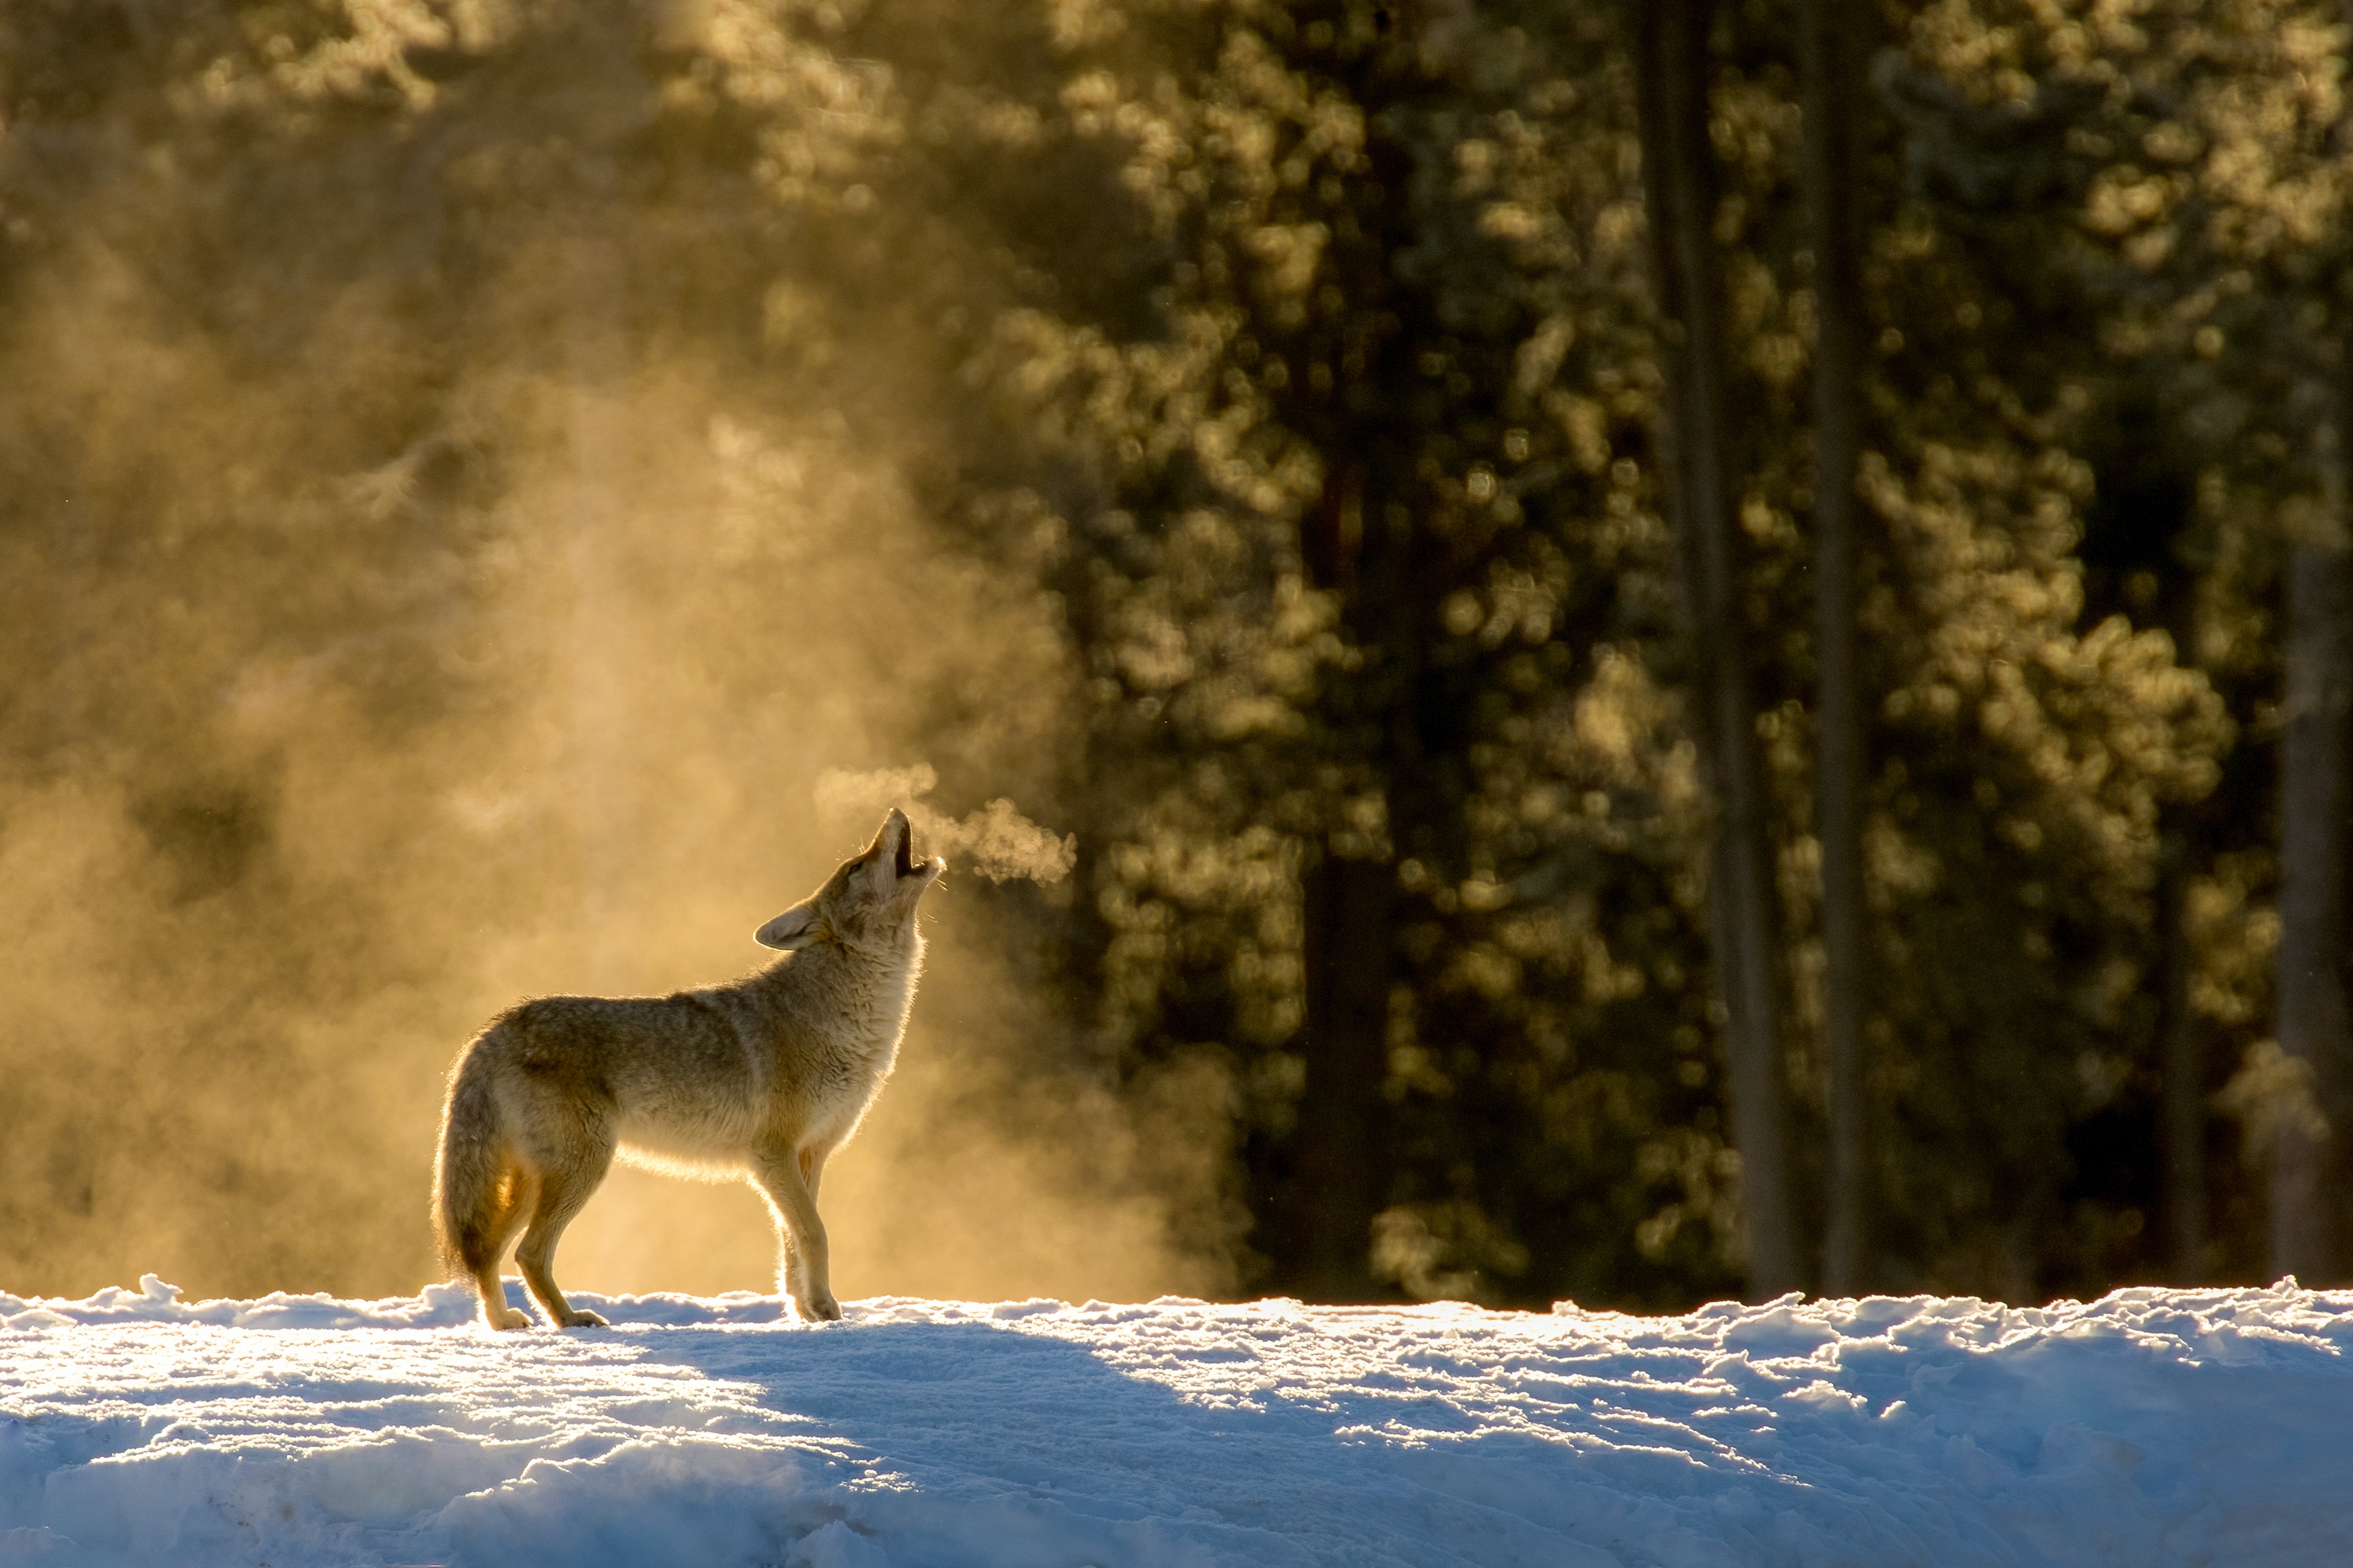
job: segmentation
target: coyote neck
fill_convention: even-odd
[[[781,1048],[789,1036],[809,1037],[845,1066],[854,1063],[888,1073],[908,1016],[923,956],[923,939],[911,931],[903,942],[882,944],[833,942],[779,960],[752,981]]]

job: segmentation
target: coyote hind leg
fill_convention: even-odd
[[[555,1326],[565,1327],[607,1327],[607,1321],[594,1312],[574,1309],[564,1296],[552,1273],[552,1258],[562,1233],[602,1181],[612,1157],[609,1148],[594,1156],[539,1173],[531,1222],[516,1252],[517,1262],[530,1289]]]
[[[470,1260],[469,1272],[480,1297],[485,1321],[495,1330],[522,1330],[531,1326],[527,1315],[507,1305],[498,1265],[535,1196],[535,1185],[529,1174],[518,1167],[510,1167],[497,1181],[483,1233],[488,1251]]]

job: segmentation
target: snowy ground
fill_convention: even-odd
[[[1936,1298],[1711,1308],[1683,1317],[1250,1305],[853,1301],[840,1324],[800,1325],[771,1298],[574,1297],[614,1320],[608,1331],[491,1336],[453,1290],[376,1302],[300,1297],[185,1304],[153,1278],[80,1302],[0,1298],[0,1563],[83,1564],[786,1564],[797,1568],[1155,1568],[1198,1564],[2314,1564],[2353,1562],[2353,1296],[2299,1290],[2136,1290],[2036,1310]]]

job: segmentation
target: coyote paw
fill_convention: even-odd
[[[569,1311],[562,1321],[561,1326],[566,1328],[602,1328],[609,1326],[607,1320],[593,1311],[575,1309]]]
[[[806,1300],[797,1300],[795,1304],[797,1312],[804,1320],[840,1321],[843,1316],[840,1307],[830,1294],[814,1295]]]
[[[532,1321],[524,1312],[510,1307],[485,1307],[485,1317],[491,1329],[501,1331],[519,1331],[530,1328]]]

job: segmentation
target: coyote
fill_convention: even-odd
[[[491,1328],[524,1329],[530,1320],[505,1305],[497,1264],[518,1227],[517,1262],[532,1293],[558,1327],[604,1327],[604,1319],[569,1305],[550,1271],[556,1242],[618,1157],[633,1164],[700,1179],[748,1179],[767,1199],[780,1236],[779,1284],[803,1318],[838,1320],[842,1313],[829,1288],[828,1242],[815,1203],[826,1159],[851,1136],[892,1069],[920,970],[923,944],[914,919],[920,896],[946,868],[939,858],[916,859],[908,819],[894,808],[866,851],[841,865],[813,895],[760,927],[754,940],[786,955],[741,981],[656,998],[544,997],[505,1011],[463,1048],[448,1076],[431,1212],[445,1267],[473,1283]]]

